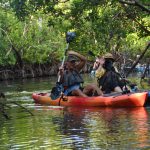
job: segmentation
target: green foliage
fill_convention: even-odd
[[[12,18],[13,17],[11,13],[10,12],[7,16],[7,13],[1,9],[0,8],[1,13],[0,18],[0,42],[1,40],[0,45],[0,65],[4,65],[15,64],[15,60],[16,62],[15,58],[11,52],[10,55],[7,55],[7,52],[11,49],[10,45],[11,43],[8,33],[10,30],[10,25],[9,18]]]
[[[89,50],[91,50],[96,54],[101,54],[112,50],[121,52],[122,51],[128,51],[133,56],[140,53],[146,45],[150,38],[149,34],[150,30],[150,17],[146,11],[136,5],[132,4],[133,5],[127,4],[125,5],[115,0],[107,1],[109,0],[87,0],[74,0],[66,1],[62,0],[58,1],[46,0],[20,0],[8,0],[4,1],[1,1],[1,10],[2,14],[0,17],[0,37],[1,41],[0,48],[1,53],[0,60],[0,64],[6,64],[4,63],[14,64],[17,60],[16,56],[11,47],[13,45],[25,63],[52,63],[62,58],[65,45],[65,33],[70,30],[76,32],[77,36],[74,42],[70,44],[70,49],[77,51],[86,55]],[[142,7],[148,8],[148,0],[143,0],[139,2],[144,6]]]
[[[41,15],[37,15],[33,16],[24,22],[20,22],[14,15],[11,11],[11,13],[3,13],[3,17],[2,15],[0,19],[1,21],[1,26],[0,30],[1,36],[0,36],[2,43],[1,41],[0,48],[1,52],[0,59],[0,64],[2,65],[15,64],[17,59],[15,54],[13,50],[12,49],[12,45],[13,45],[21,57],[22,61],[26,63],[44,63],[48,62],[51,63],[55,60],[59,59],[62,55],[63,51],[62,50],[65,46],[64,37],[61,32],[57,31],[54,27],[48,27],[47,24],[48,20]],[[59,56],[58,58],[58,54],[60,54]]]

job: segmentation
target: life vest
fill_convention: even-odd
[[[98,85],[102,91],[106,91],[104,92],[109,93],[112,91],[113,91],[116,86],[119,86],[120,82],[119,84],[119,76],[117,74],[113,65],[113,61],[109,60],[106,60],[104,65],[100,72],[97,72],[97,79]]]
[[[109,93],[114,90],[115,87],[119,86],[120,82],[119,84],[119,79],[117,74],[114,72],[110,70],[108,71],[106,71],[104,75],[100,78],[98,78],[97,83],[98,81],[98,85],[102,91],[105,91],[105,93]]]
[[[81,73],[79,73],[75,70],[71,71],[67,71],[67,69],[64,73],[63,82],[62,86],[63,84],[63,86],[68,88],[69,87],[74,85],[79,84],[84,82],[82,76],[79,74]]]

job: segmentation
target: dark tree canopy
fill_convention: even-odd
[[[2,42],[0,46],[1,48],[0,64],[4,65],[11,64],[20,63],[51,63],[61,58],[65,45],[65,33],[72,30],[76,32],[77,36],[76,40],[71,45],[71,49],[79,51],[86,55],[89,50],[92,50],[95,54],[104,53],[107,51],[124,52],[129,53],[131,57],[133,57],[140,52],[150,39],[150,5],[149,0],[143,0],[139,1],[135,0],[130,1],[126,0],[100,0],[50,0],[1,0],[1,14],[0,19],[2,23],[0,25],[0,37]]]

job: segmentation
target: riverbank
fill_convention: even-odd
[[[54,63],[56,64],[26,64],[21,67],[16,66],[18,65],[10,66],[0,66],[0,81],[7,80],[21,79],[30,78],[42,77],[55,76],[57,75],[59,67],[62,64],[59,62]],[[85,66],[83,70],[83,72],[87,72],[86,73],[91,71],[92,63],[90,62],[88,62]]]

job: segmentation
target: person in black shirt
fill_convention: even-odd
[[[110,53],[106,53],[104,56],[99,58],[99,66],[97,70],[96,71],[96,75],[98,84],[100,88],[103,92],[107,94],[107,93],[116,92],[121,92],[123,91],[121,87],[121,83],[120,78],[113,65],[113,64],[115,60],[112,54]]]

